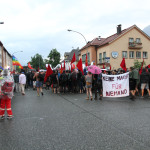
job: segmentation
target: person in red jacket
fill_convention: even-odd
[[[8,70],[6,68],[3,72],[3,77],[0,82],[1,87],[0,92],[1,99],[0,108],[0,119],[4,119],[5,117],[5,107],[6,105],[7,115],[7,119],[11,119],[13,116],[11,108],[11,100],[13,96],[13,83],[14,85],[13,77],[12,77],[8,74]]]

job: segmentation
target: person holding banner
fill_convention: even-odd
[[[89,100],[89,95],[90,93],[91,101],[93,100],[92,93],[91,88],[92,90],[92,76],[91,72],[88,71],[88,73],[85,78],[86,84],[87,97],[86,100]]]
[[[130,99],[133,100],[135,99],[135,91],[136,85],[136,81],[133,76],[134,72],[133,71],[133,67],[130,67],[129,74],[129,86],[131,95]]]

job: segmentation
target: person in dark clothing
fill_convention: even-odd
[[[81,81],[82,77],[82,72],[79,70],[77,74],[77,82],[80,94],[83,93],[83,82]]]
[[[15,86],[14,90],[15,92],[19,92],[20,91],[19,88],[19,73],[15,73],[14,76],[14,80]]]
[[[136,81],[133,76],[133,67],[130,67],[129,74],[129,85],[131,97],[129,98],[132,100],[136,99],[135,98],[135,91],[136,85]]]
[[[97,91],[99,95],[99,100],[102,100],[102,74],[97,75],[99,74],[94,74],[93,83],[94,81],[94,88],[95,96],[95,100],[97,100]]]
[[[71,75],[71,71],[69,71],[68,76],[68,92],[71,92],[72,90],[72,86]]]
[[[51,92],[54,92],[54,95],[56,93],[58,86],[58,77],[55,71],[56,70],[53,70],[53,74],[51,76],[51,81],[52,89],[55,90]]]
[[[147,89],[149,96],[150,99],[149,85],[150,78],[150,74],[147,72],[146,71],[145,67],[144,69],[143,67],[142,72],[140,76],[141,87],[142,93],[141,98],[144,98],[144,89]]]
[[[72,87],[72,93],[76,93],[77,91],[77,74],[75,70],[74,69],[71,75]]]
[[[66,93],[66,87],[68,79],[67,74],[66,76],[65,69],[62,74],[60,76],[60,81],[62,89],[62,92],[65,93]]]

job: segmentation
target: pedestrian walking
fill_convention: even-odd
[[[24,73],[25,72],[21,72],[21,74],[19,76],[19,82],[21,90],[22,95],[25,95],[25,89],[26,81],[26,77]]]
[[[44,95],[43,92],[42,88],[43,84],[44,77],[43,77],[42,73],[37,71],[34,76],[33,78],[36,79],[36,86],[37,90],[37,94],[39,97],[41,92],[42,97]]]
[[[15,73],[14,75],[14,79],[15,87],[14,86],[15,92],[20,92],[19,79],[19,73]]]
[[[13,86],[14,82],[13,77],[12,77],[8,74],[8,70],[6,69],[4,69],[2,79],[1,77],[0,83],[1,87],[0,91],[1,89],[0,94],[1,99],[0,108],[0,119],[4,119],[5,117],[5,108],[6,106],[7,114],[7,119],[11,119],[13,116],[12,110],[11,107],[11,100],[13,96]]]

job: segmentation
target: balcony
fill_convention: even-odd
[[[129,42],[129,49],[139,49],[143,48],[142,45],[142,43],[133,42]]]

